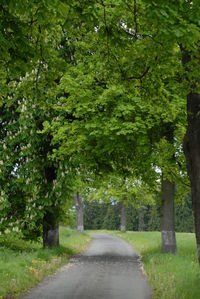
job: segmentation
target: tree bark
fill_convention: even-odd
[[[138,224],[138,231],[145,231],[145,225],[144,214],[145,210],[144,207],[140,207],[139,212],[139,213],[138,217],[139,215],[138,219],[139,217],[138,221],[139,219]]]
[[[59,207],[51,207],[51,209],[45,213],[43,220],[43,246],[44,248],[47,247],[59,246]]]
[[[195,231],[198,257],[199,265],[200,263],[200,94],[191,91],[187,97],[187,122],[188,120],[187,128],[183,143],[185,156],[186,156],[187,170],[190,181],[191,186],[192,202],[194,217]],[[185,49],[181,45],[182,57],[182,62],[185,69],[186,77],[191,86],[191,90],[195,88],[196,85],[199,85],[199,78],[195,78],[192,83],[188,74],[191,74],[190,65],[189,67],[187,63],[191,61],[191,53]],[[198,51],[199,58],[200,56],[200,48]],[[198,62],[200,64],[200,57]]]
[[[164,179],[162,175],[161,189],[162,193],[161,194],[161,223],[162,245],[162,252],[165,253],[171,253],[175,254],[177,253],[176,240],[175,231],[174,210],[174,203],[175,187],[175,183],[170,182],[168,179]]]
[[[74,199],[76,210],[76,219],[77,227],[77,231],[81,233],[84,231],[83,214],[83,205],[82,198],[81,194],[77,193],[75,194],[74,195]]]
[[[192,199],[192,203],[194,215],[195,228],[196,240],[198,255],[199,265],[200,263],[200,94],[194,93],[190,93],[187,98],[187,102],[188,124],[186,134],[184,140],[184,150],[186,158],[187,164],[187,169],[190,180],[191,186]]]
[[[56,197],[52,202],[51,206],[47,206],[43,219],[43,248],[48,247],[59,246],[59,226],[60,204],[56,203]],[[45,168],[45,174],[46,180],[48,185],[52,185],[53,182],[56,178],[56,171],[54,165],[50,165]]]
[[[124,202],[122,202],[121,213],[121,225],[120,229],[121,227],[121,232],[126,232],[126,222],[127,214],[127,210],[126,206]]]

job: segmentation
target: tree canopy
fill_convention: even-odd
[[[21,231],[25,237],[32,239],[42,236],[42,225],[54,230],[53,222],[59,222],[59,211],[72,205],[72,196],[75,191],[87,194],[88,188],[123,198],[142,203],[140,196],[141,188],[148,201],[152,201],[152,192],[158,192],[161,182],[161,177],[178,185],[179,195],[190,192],[183,147],[183,140],[188,123],[187,115],[186,98],[189,93],[199,93],[199,43],[200,37],[199,20],[200,10],[198,1],[163,1],[140,0],[124,1],[120,0],[78,1],[44,0],[40,2],[34,1],[0,1],[0,52],[1,56],[0,85],[0,232]]]

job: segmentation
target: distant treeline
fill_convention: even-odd
[[[90,202],[84,201],[84,225],[85,229],[99,229],[118,230],[120,229],[121,207],[121,202],[116,202],[108,203]],[[149,205],[138,208],[136,208],[129,204],[127,210],[127,230],[134,231],[153,231],[160,230],[160,210],[159,206],[151,206]],[[175,209],[175,225],[176,231],[181,232],[194,232],[194,224],[191,199],[189,195],[182,203],[176,204]]]

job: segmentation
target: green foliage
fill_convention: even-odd
[[[43,131],[43,121],[46,125],[50,119],[57,117],[52,107],[56,99],[56,81],[60,78],[62,69],[62,59],[58,50],[61,38],[63,18],[52,4],[45,2],[38,4],[26,4],[22,8],[19,2],[10,1],[9,5],[3,2],[2,7],[3,20],[1,28],[8,46],[6,50],[11,53],[5,61],[6,67],[10,72],[6,72],[7,92],[2,98],[6,98],[1,107],[1,117],[0,121],[1,127],[0,143],[1,157],[0,165],[1,179],[0,183],[1,205],[1,222],[0,231],[8,234],[11,231],[22,232],[26,238],[35,239],[40,236],[44,214],[65,201],[71,175],[64,179],[64,173],[70,164],[65,161],[54,161],[49,157],[52,153],[51,136],[45,125]],[[15,29],[9,29],[7,36],[4,22],[10,22]],[[25,64],[26,69],[22,68]]]
[[[61,206],[61,215],[66,214],[71,205],[73,191],[81,191],[85,196],[110,200],[130,202],[136,207],[149,204],[154,205],[160,182],[161,172],[170,180],[179,184],[178,190],[181,195],[190,191],[183,188],[188,182],[182,145],[186,124],[186,110],[185,99],[189,89],[199,74],[199,47],[200,34],[198,17],[200,12],[198,1],[160,1],[159,5],[154,1],[106,1],[48,1],[36,2],[35,1],[0,1],[0,55],[1,59],[0,84],[0,231],[7,234],[11,231],[21,231],[27,239],[35,239],[41,236],[42,225],[45,214]],[[182,47],[191,52],[190,72],[185,71],[182,66]],[[173,132],[172,140],[167,139],[166,128],[171,127]],[[113,218],[111,209],[107,217],[107,221]],[[152,221],[152,226],[156,227],[157,223]],[[99,194],[93,196],[97,189]]]
[[[192,204],[191,195],[188,195],[184,197],[184,201],[183,201],[180,203],[176,204],[175,209],[175,227],[176,231],[181,232],[194,232],[194,220],[192,208]]]
[[[119,202],[114,201],[110,202],[96,202],[98,201],[89,202],[85,201],[84,204],[84,226],[86,230],[89,229],[96,230],[103,229],[114,230],[118,230],[120,229],[121,207],[121,203]],[[134,208],[130,205],[128,205],[127,214],[127,229],[130,230],[138,230],[138,210]]]
[[[84,226],[86,230],[97,230],[101,229],[114,230],[120,230],[121,207],[121,203],[113,200],[109,202],[108,199],[106,202],[98,201],[84,201]],[[151,205],[141,206],[135,206],[130,203],[127,206],[127,231],[160,231],[160,208],[159,203]],[[175,228],[176,232],[194,232],[194,219],[192,209],[191,200],[191,196],[185,196],[181,203],[177,202],[175,205]]]
[[[105,215],[106,215],[108,208],[109,204],[107,203],[101,202],[101,203],[94,201],[90,202],[86,201],[84,201],[84,227],[86,230],[89,229],[101,229],[103,225]]]
[[[113,204],[108,205],[108,207],[105,215],[103,219],[102,227],[100,228],[105,229],[112,230],[119,229],[120,223],[120,205],[115,203],[116,204],[112,203]]]
[[[74,229],[76,228],[76,211],[74,207],[69,208],[69,203],[70,202],[66,201],[66,204],[61,206],[60,213],[60,223],[61,223],[66,226],[70,227]]]

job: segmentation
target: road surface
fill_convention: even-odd
[[[104,234],[92,234],[93,239],[88,248],[82,255],[74,257],[68,265],[62,268],[54,275],[47,278],[41,283],[23,296],[19,297],[22,299],[152,299],[152,292],[146,278],[140,268],[139,257],[132,247],[123,240],[119,238]]]

